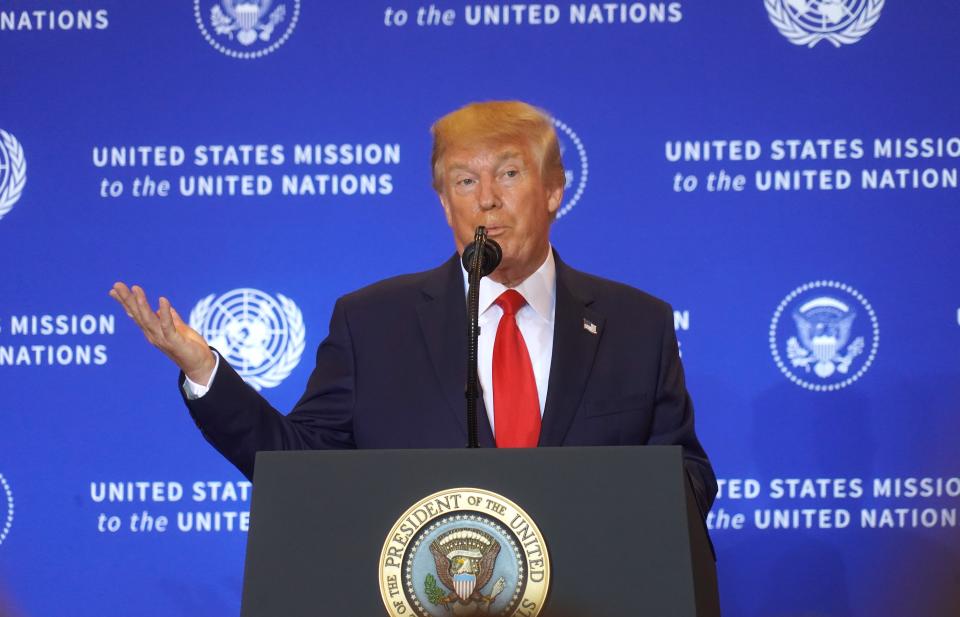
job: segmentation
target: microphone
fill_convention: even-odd
[[[502,249],[493,239],[487,238],[485,227],[481,226],[476,229],[475,241],[465,247],[462,256],[462,264],[468,273],[473,272],[475,265],[474,261],[477,254],[478,246],[482,246],[482,257],[481,262],[480,277],[487,276],[493,272],[498,266],[502,259]]]
[[[468,274],[468,300],[467,304],[468,320],[467,343],[467,375],[465,392],[467,407],[468,448],[478,448],[477,403],[479,388],[477,371],[479,326],[478,321],[479,287],[481,278],[493,272],[502,260],[502,248],[493,240],[487,238],[486,227],[480,226],[475,229],[475,240],[463,249],[462,263]]]

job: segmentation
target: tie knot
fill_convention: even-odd
[[[515,315],[517,311],[527,303],[525,299],[520,293],[513,289],[509,289],[504,292],[496,299],[496,303],[501,307],[505,314],[510,315]]]

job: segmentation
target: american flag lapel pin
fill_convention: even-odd
[[[586,318],[583,318],[583,326],[584,330],[593,335],[598,335],[598,326],[594,323]]]

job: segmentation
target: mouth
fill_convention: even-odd
[[[509,229],[505,226],[497,225],[487,226],[486,228],[488,237],[492,237],[494,238],[502,235]]]

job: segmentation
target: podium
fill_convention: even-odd
[[[713,550],[684,471],[680,446],[626,446],[586,448],[324,451],[261,452],[257,455],[241,610],[242,617],[498,615],[573,617],[708,617],[720,615]]]

